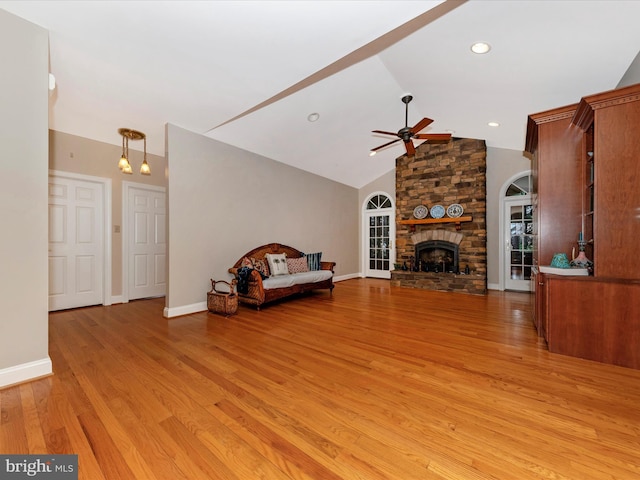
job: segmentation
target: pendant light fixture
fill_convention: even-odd
[[[124,173],[128,174],[132,174],[133,171],[129,159],[129,153],[128,146],[129,140],[144,140],[144,152],[143,161],[139,172],[144,175],[150,175],[151,173],[149,165],[147,162],[146,141],[146,135],[139,131],[126,128],[119,128],[118,133],[123,137],[122,148],[122,154],[118,164],[119,169]]]

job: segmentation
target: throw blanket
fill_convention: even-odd
[[[244,266],[239,269],[237,275],[238,275],[237,292],[243,294],[248,294],[248,286],[249,280],[251,273],[254,269],[248,266]],[[267,278],[262,272],[258,271],[260,274],[263,280]]]

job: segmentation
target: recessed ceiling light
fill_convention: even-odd
[[[318,120],[320,116],[319,113],[314,112],[314,113],[309,114],[307,118],[309,122],[314,122]]]
[[[475,42],[471,47],[472,52],[476,53],[477,54],[484,54],[488,53],[491,49],[491,47],[488,43],[484,42]]]
[[[488,126],[493,127],[498,127],[500,124],[497,122],[488,122]]]

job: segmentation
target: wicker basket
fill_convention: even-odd
[[[230,283],[226,281],[215,281],[211,279],[212,288],[210,292],[207,293],[207,305],[210,312],[221,314],[227,316],[235,314],[238,308],[238,295],[234,292],[234,288],[237,283],[235,279]],[[216,288],[216,285],[221,283],[226,284],[228,288],[228,291],[221,291]]]

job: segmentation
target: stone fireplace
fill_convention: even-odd
[[[479,294],[486,294],[486,146],[483,140],[455,138],[447,144],[432,144],[424,143],[418,146],[414,156],[403,155],[396,160],[396,264],[400,266],[391,272],[392,284],[398,286]],[[446,208],[452,204],[460,204],[464,210],[462,217],[433,219],[429,216],[423,220],[414,219],[413,212],[417,206],[424,205],[429,209],[436,204]]]

